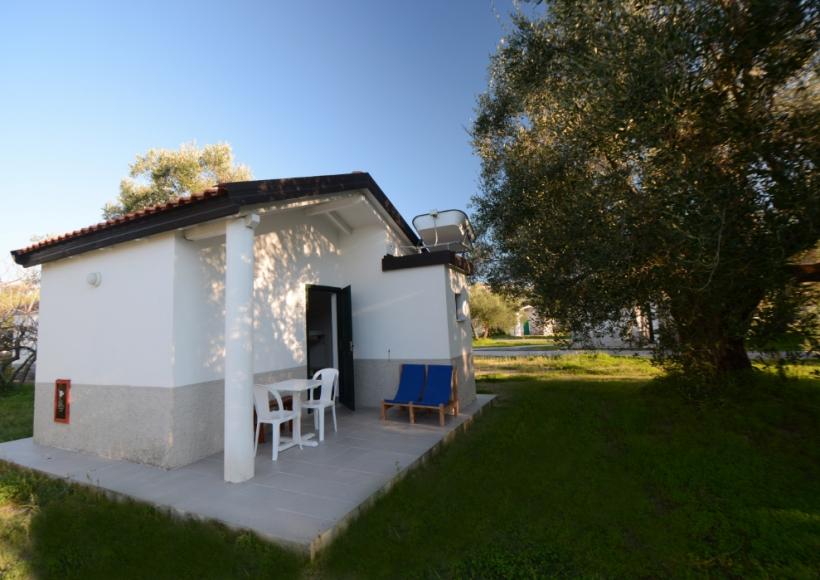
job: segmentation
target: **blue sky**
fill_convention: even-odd
[[[32,235],[63,232],[99,221],[102,204],[114,198],[134,156],[152,147],[177,148],[182,142],[230,142],[239,161],[249,165],[257,179],[368,170],[407,219],[433,208],[466,207],[477,186],[479,164],[470,147],[468,135],[477,95],[486,88],[488,58],[508,30],[512,0],[316,2],[45,2],[7,0],[0,4],[0,131],[0,259],[7,260],[8,251],[27,244]]]

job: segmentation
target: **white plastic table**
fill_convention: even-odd
[[[310,440],[316,435],[312,433],[302,436],[301,429],[301,421],[302,393],[321,386],[321,380],[305,379],[288,379],[288,380],[262,385],[258,385],[271,390],[275,390],[281,393],[292,393],[293,409],[297,415],[294,421],[292,438],[283,438],[279,450],[281,451],[297,445],[313,447],[318,446],[318,442]]]

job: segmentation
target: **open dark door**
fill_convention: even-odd
[[[340,386],[339,397],[340,402],[351,410],[355,410],[354,368],[353,361],[353,352],[354,346],[353,341],[352,318],[351,287],[347,286],[339,291],[337,295],[338,325],[338,342],[339,382]]]
[[[315,372],[323,368],[334,367],[339,369],[339,401],[351,410],[355,410],[351,291],[351,287],[342,288],[309,284],[306,288],[306,327],[307,377],[311,378]]]

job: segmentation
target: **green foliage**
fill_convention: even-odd
[[[749,343],[755,348],[762,351],[782,351],[817,352],[820,346],[820,289],[818,284],[789,284],[769,294],[761,303],[751,324]]]
[[[491,332],[499,332],[503,333],[508,331],[516,324],[516,309],[506,298],[493,292],[483,284],[473,284],[469,290],[469,303],[471,320],[474,334],[477,338],[480,334],[486,338]]]
[[[39,282],[38,273],[37,272],[9,282],[0,282],[0,393],[11,388],[13,384],[25,380],[36,361],[39,300]]]
[[[788,259],[815,245],[820,237],[820,197],[816,172],[820,159],[820,97],[818,41],[820,14],[816,3],[793,0],[742,2],[663,0],[658,2],[549,0],[541,18],[515,17],[515,28],[492,59],[490,90],[480,98],[473,134],[475,148],[483,162],[483,193],[475,198],[477,224],[493,248],[482,267],[495,288],[506,286],[523,291],[544,316],[558,319],[579,333],[608,320],[626,321],[634,306],[653,304],[664,324],[660,337],[667,364],[709,377],[751,365],[743,345],[759,305],[789,285]]]
[[[520,347],[527,347],[527,350],[556,350],[561,348],[565,348],[568,344],[566,337],[560,336],[538,336],[534,335],[526,336],[505,336],[504,335],[485,338],[474,338],[471,345],[475,348],[497,348]]]
[[[0,391],[0,442],[28,437],[32,436],[34,390],[33,385],[29,384],[25,384]]]
[[[645,380],[657,377],[662,373],[647,359],[642,357],[611,355],[604,353],[594,353],[592,354],[566,354],[559,356],[497,357],[489,357],[480,361],[478,376],[483,380],[492,381],[508,379],[511,374],[518,376],[528,376],[536,379],[545,378],[567,380],[573,379],[586,380]]]
[[[116,202],[107,204],[103,209],[104,219],[109,219],[154,205],[168,202],[183,196],[201,192],[220,183],[252,179],[248,166],[234,164],[232,148],[228,143],[211,144],[199,149],[194,142],[181,145],[180,150],[150,149],[145,155],[138,155],[135,162],[130,165],[129,177],[121,181],[119,197]]]

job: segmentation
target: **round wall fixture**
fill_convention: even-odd
[[[101,272],[93,272],[88,274],[86,279],[87,283],[93,287],[98,287],[101,283]]]

